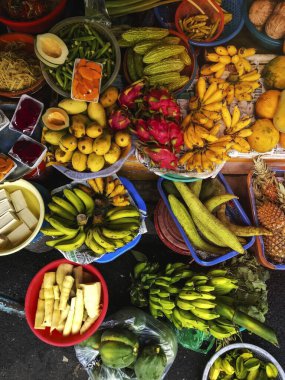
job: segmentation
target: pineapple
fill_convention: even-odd
[[[262,201],[264,197],[268,199],[272,202],[278,201],[278,183],[277,179],[275,175],[268,167],[265,161],[259,155],[254,161],[254,191],[256,196],[258,200]]]
[[[278,263],[284,263],[285,259],[285,236],[282,234],[274,234],[271,236],[267,236],[263,237],[266,254],[273,260]]]
[[[258,219],[262,225],[271,231],[285,232],[285,215],[284,213],[279,206],[271,202],[266,202],[261,205],[257,206]]]

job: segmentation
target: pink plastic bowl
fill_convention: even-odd
[[[70,263],[67,259],[60,259],[50,263],[41,269],[33,278],[28,288],[25,299],[25,312],[27,321],[29,326],[35,335],[41,340],[50,345],[63,347],[76,345],[85,340],[94,334],[102,323],[105,317],[108,307],[108,291],[106,283],[100,272],[92,265],[82,265],[83,269],[93,275],[95,281],[101,281],[102,291],[101,298],[102,310],[100,316],[88,330],[82,335],[79,334],[71,335],[65,337],[55,329],[50,335],[50,328],[43,330],[34,329],[34,324],[38,298],[41,286],[45,273],[49,271],[55,271],[60,264],[65,263]],[[75,267],[81,264],[72,263]]]

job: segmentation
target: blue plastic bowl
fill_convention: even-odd
[[[282,50],[283,40],[278,39],[273,39],[269,37],[264,33],[257,30],[256,28],[251,22],[248,16],[248,12],[251,4],[253,0],[244,0],[243,11],[243,15],[245,22],[245,24],[248,29],[257,42],[265,48],[271,51],[278,51]]]
[[[103,256],[94,262],[94,263],[98,263],[102,264],[110,262],[114,260],[126,252],[130,250],[136,246],[139,242],[141,238],[141,234],[140,234],[134,239],[128,243],[124,246],[120,248],[119,248],[113,252],[104,254]],[[138,208],[142,214],[145,219],[147,215],[147,210],[146,205],[144,201],[134,186],[130,181],[123,177],[119,177],[119,178],[121,182],[125,187],[128,191],[135,203]]]
[[[262,256],[262,260],[258,260],[263,264],[263,262],[265,263],[268,268],[276,270],[285,270],[285,264],[273,264],[265,254],[265,250],[264,241],[262,236],[258,236],[257,239],[257,252],[258,256]],[[252,210],[253,220],[256,226],[259,226],[258,214],[257,213],[256,203],[253,186],[252,177],[252,173],[248,173],[248,189],[251,207]],[[282,177],[284,176],[285,170],[277,169],[279,168],[271,168],[276,174],[277,176]]]
[[[235,251],[231,251],[225,254],[218,257],[212,258],[206,261],[200,258],[197,253],[195,248],[193,247],[188,238],[182,227],[174,215],[172,211],[166,194],[162,186],[164,179],[160,178],[158,181],[158,189],[161,196],[170,213],[186,244],[194,260],[200,265],[209,267],[215,265],[230,259],[240,254]],[[251,225],[250,221],[242,207],[240,203],[236,198],[231,201],[231,207],[227,206],[227,212],[231,220],[238,224],[243,225]],[[234,194],[231,188],[227,182],[222,174],[218,174],[218,178],[225,188],[227,193]],[[251,237],[248,241],[242,248],[247,249],[253,245],[255,241],[255,237]]]
[[[225,25],[224,30],[217,40],[208,43],[206,42],[195,42],[191,41],[191,45],[207,47],[215,46],[223,44],[227,42],[236,36],[241,30],[244,24],[244,18],[242,12],[243,0],[223,0],[222,4],[222,8],[233,14],[233,19],[229,24]],[[154,11],[157,19],[161,26],[165,28],[175,28],[175,21],[174,23],[175,12],[178,5],[177,4],[165,5],[167,6],[156,7]]]

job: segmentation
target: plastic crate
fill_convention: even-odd
[[[285,264],[274,264],[266,257],[265,252],[263,237],[259,236],[256,240],[256,253],[258,261],[265,267],[270,269],[277,270],[285,270]],[[253,220],[256,226],[260,225],[259,224],[257,212],[254,192],[253,187],[253,174],[251,171],[248,175],[247,180],[248,191],[250,202]],[[271,168],[271,170],[275,171],[276,175],[284,175],[285,170],[280,169],[276,168]]]
[[[164,179],[160,178],[158,181],[158,189],[160,194],[168,209],[180,232],[194,260],[199,264],[203,266],[211,266],[219,264],[234,257],[238,255],[239,253],[235,251],[231,251],[218,257],[211,258],[208,260],[204,260],[200,258],[196,251],[196,250],[190,242],[186,234],[177,219],[174,215],[172,211],[166,194],[163,188],[163,183]],[[238,224],[247,225],[251,225],[250,221],[242,207],[240,203],[236,198],[231,201],[227,203],[227,212],[229,216],[232,221]],[[222,174],[218,174],[218,178],[225,188],[227,193],[234,194],[231,188],[227,182]],[[245,250],[249,248],[253,245],[255,241],[255,237],[250,237],[248,241],[243,247]]]
[[[244,24],[244,16],[242,12],[243,0],[223,0],[222,4],[222,8],[233,14],[233,18],[231,22],[225,25],[224,29],[221,35],[215,41],[207,43],[197,43],[197,45],[206,47],[220,45],[225,43],[229,41],[237,35],[241,30]],[[154,11],[156,17],[161,26],[165,28],[175,28],[174,16],[178,5],[176,4],[171,4],[164,6],[156,7]],[[190,42],[194,45],[196,45],[196,43]]]

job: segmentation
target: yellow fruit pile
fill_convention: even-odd
[[[124,150],[129,148],[131,144],[131,137],[129,133],[125,131],[117,131],[115,134],[112,129],[108,127],[106,114],[109,108],[115,105],[117,98],[113,98],[113,105],[105,101],[105,94],[102,94],[104,101],[100,103],[87,103],[70,99],[64,99],[58,105],[59,108],[54,108],[52,116],[56,114],[56,110],[63,110],[69,115],[68,122],[64,125],[64,129],[58,130],[45,118],[43,118],[44,125],[42,137],[42,142],[48,146],[47,165],[70,165],[75,171],[82,172],[86,171],[97,172],[103,169],[105,166],[113,164],[119,160]]]
[[[238,49],[234,44],[226,47],[222,46],[218,46],[214,48],[214,52],[206,52],[206,60],[212,63],[203,66],[200,72],[203,75],[210,76],[209,81],[211,83],[217,83],[218,89],[222,90],[225,98],[228,104],[231,104],[235,98],[239,101],[252,101],[252,94],[260,85],[259,83],[260,75],[257,70],[253,68],[248,58],[254,55],[256,51],[254,48],[242,48]],[[222,78],[226,71],[227,66],[229,67],[229,71],[231,74],[226,78]],[[233,68],[234,73],[231,73]]]

